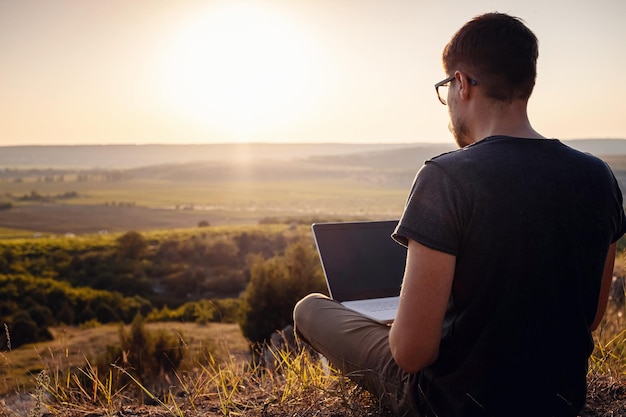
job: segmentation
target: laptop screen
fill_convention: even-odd
[[[391,236],[398,222],[397,220],[382,221],[331,223],[317,223],[312,225],[314,235],[331,297],[339,301],[344,301],[395,296],[399,296],[406,262],[406,248],[394,241]]]

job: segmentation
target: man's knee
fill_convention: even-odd
[[[307,323],[310,318],[315,317],[315,311],[320,300],[328,300],[328,297],[322,294],[318,293],[313,293],[308,295],[303,298],[295,305],[293,315],[294,324],[298,327],[298,324],[303,324]]]

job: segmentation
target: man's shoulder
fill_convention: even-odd
[[[442,164],[455,164],[461,162],[469,162],[497,157],[510,158],[522,158],[527,155],[532,155],[540,153],[546,156],[552,156],[557,158],[566,157],[576,158],[582,161],[586,161],[605,164],[600,158],[589,153],[583,152],[567,145],[557,139],[534,139],[516,138],[504,136],[492,136],[462,148],[440,154],[428,160],[431,162],[436,162]]]
[[[451,159],[453,160],[461,149],[458,149],[454,150],[448,151],[438,155],[434,156],[427,160],[427,162],[434,162],[434,161],[438,162],[445,161]]]
[[[565,166],[568,171],[589,172],[600,174],[610,172],[608,165],[600,158],[573,148],[556,139],[531,139],[515,138],[498,136],[487,138],[466,147],[444,153],[429,159],[423,168],[434,173],[442,171],[450,175],[465,178],[477,175],[488,175],[513,173],[522,172],[533,173],[538,176],[545,175],[552,175],[556,171],[562,171]]]

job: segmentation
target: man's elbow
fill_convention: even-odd
[[[590,326],[590,331],[592,332],[596,331],[599,326],[601,323],[604,316],[604,311],[598,313],[597,314],[593,322]]]
[[[435,362],[439,353],[438,346],[422,346],[410,348],[405,346],[398,346],[391,345],[391,353],[397,365],[402,369],[408,373],[415,373]]]

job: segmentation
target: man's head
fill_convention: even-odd
[[[500,101],[512,101],[516,99],[526,100],[530,97],[535,83],[536,73],[536,63],[538,56],[538,42],[536,37],[518,18],[499,13],[488,13],[476,17],[463,26],[453,37],[443,50],[443,64],[445,72],[449,75],[453,75],[457,71],[462,71],[479,82],[486,96],[492,99]]]

